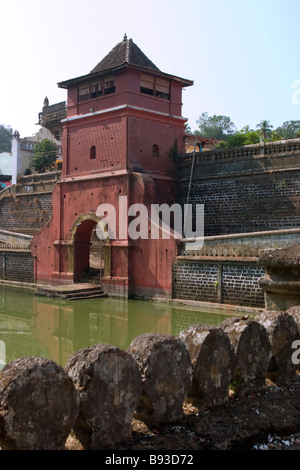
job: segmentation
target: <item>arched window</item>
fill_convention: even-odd
[[[159,156],[159,146],[156,144],[154,144],[152,148],[152,157],[158,158]]]
[[[95,159],[96,157],[96,148],[93,144],[93,146],[91,146],[90,151],[90,159]]]

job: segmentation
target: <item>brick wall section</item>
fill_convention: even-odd
[[[34,282],[34,268],[33,257],[29,251],[5,251],[0,250],[0,279],[23,282],[32,283]]]
[[[236,233],[285,229],[299,227],[300,221],[300,138],[290,142],[251,146],[243,148],[207,151],[197,155],[195,163],[189,197],[189,203],[199,203],[204,204],[205,214],[205,236]],[[190,153],[179,157],[177,163],[178,174],[177,193],[177,201],[182,204],[187,202],[189,183],[192,165]]]
[[[264,299],[264,293],[258,283],[259,279],[265,274],[265,270],[262,268],[250,263],[246,264],[239,263],[231,264],[222,264],[222,282],[221,286],[222,292],[222,303],[236,305],[243,305],[252,307],[263,308],[265,304]]]
[[[210,262],[184,257],[178,257],[173,267],[173,298],[185,300],[193,300],[205,302],[229,304],[230,305],[238,305],[257,308],[264,308],[264,294],[258,283],[259,279],[263,276],[265,272],[263,268],[257,266],[255,261],[235,262],[215,260]]]
[[[300,170],[273,175],[267,174],[248,176],[233,177],[229,175],[225,178],[207,179],[195,179],[192,185],[189,203],[204,204],[205,236],[258,231],[263,231],[293,228],[299,227],[300,223]],[[178,182],[178,202],[184,204],[188,189],[187,182]]]
[[[0,202],[0,217],[1,229],[16,232],[32,235],[38,232],[51,217],[52,213],[52,193],[33,194],[10,195],[1,199]]]
[[[173,269],[173,298],[193,300],[207,302],[218,302],[217,295],[217,289],[214,284],[218,281],[218,266],[214,263],[203,263],[195,261],[184,260],[180,261],[177,259]]]

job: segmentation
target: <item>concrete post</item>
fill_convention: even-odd
[[[20,134],[16,130],[13,135],[12,146],[13,170],[12,168],[12,184],[16,184],[17,182],[17,178],[20,174],[21,160],[21,151],[20,138]]]

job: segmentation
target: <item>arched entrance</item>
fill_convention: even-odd
[[[110,276],[110,246],[108,241],[104,240],[100,240],[96,233],[97,224],[100,220],[100,218],[93,214],[88,213],[80,216],[76,221],[72,229],[71,234],[73,249],[73,262],[74,282],[91,282],[101,284],[101,281],[104,276]]]

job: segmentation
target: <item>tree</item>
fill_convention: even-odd
[[[230,135],[234,133],[236,128],[234,124],[229,117],[220,115],[209,116],[207,112],[203,112],[197,121],[196,121],[200,130],[195,131],[195,134],[200,135],[204,137],[217,139],[218,140],[227,141]]]
[[[34,151],[34,155],[31,162],[31,168],[40,173],[44,172],[51,169],[53,167],[56,160],[57,152],[57,146],[52,142],[48,139],[44,139],[35,145]]]
[[[11,152],[11,146],[12,142],[13,132],[12,128],[10,126],[0,125],[0,153],[5,152]]]
[[[192,134],[191,128],[189,124],[187,123],[185,123],[185,133],[188,134]]]
[[[285,140],[289,139],[293,139],[298,137],[300,133],[300,120],[292,120],[290,121],[285,121],[281,126],[276,129],[277,135],[278,133],[281,137],[281,138]]]
[[[263,120],[258,124],[257,125],[258,131],[260,135],[262,140],[265,141],[270,140],[273,126],[271,125],[269,121],[265,120]]]

